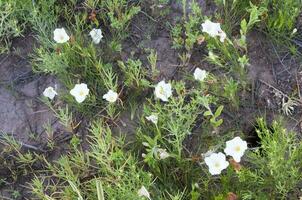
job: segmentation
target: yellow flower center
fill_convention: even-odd
[[[235,149],[236,152],[240,152],[241,148],[240,146],[236,146]]]
[[[217,168],[221,167],[220,166],[220,163],[218,162],[216,162],[214,166]]]
[[[79,96],[85,96],[85,95],[84,91],[80,91],[79,94]]]
[[[163,87],[160,87],[159,92],[161,95],[164,95],[164,91]]]

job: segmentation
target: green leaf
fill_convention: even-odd
[[[224,107],[223,105],[222,105],[218,107],[216,111],[214,117],[215,115],[215,119],[216,118],[220,116],[222,111]]]
[[[208,111],[204,112],[204,114],[205,118],[207,116],[212,116],[212,112],[211,111]]]
[[[78,197],[78,200],[84,200],[82,196],[81,195],[81,194],[77,187],[72,181],[68,180],[68,182],[73,190],[73,191],[77,193]]]
[[[246,35],[247,31],[247,23],[246,19],[243,19],[241,22],[241,26],[240,24],[241,27],[241,32],[242,30],[241,34],[243,35]]]
[[[221,120],[216,121],[215,126],[216,127],[220,126],[223,122],[223,119],[219,119]]]
[[[99,200],[105,200],[104,193],[101,181],[100,180],[96,180],[97,193],[98,199]]]
[[[200,193],[196,191],[192,191],[191,194],[191,200],[198,200],[200,196]]]

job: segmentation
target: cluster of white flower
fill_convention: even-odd
[[[219,36],[222,43],[226,37],[225,33],[221,28],[219,23],[214,23],[207,19],[202,25],[202,31],[208,33],[212,37]],[[172,89],[170,83],[166,83],[162,79],[155,88],[155,97],[163,101],[167,102],[170,96],[172,96]],[[77,84],[74,89],[70,92],[76,99],[80,103],[84,101],[89,92],[86,84]],[[58,28],[54,30],[54,40],[58,43],[63,43],[68,42],[70,38],[66,32],[64,28]],[[99,44],[103,37],[101,29],[97,29],[93,28],[89,33],[92,39],[93,43]],[[194,73],[194,78],[197,80],[202,81],[206,78],[207,74],[206,70],[202,70],[197,67]],[[118,96],[118,94],[109,89],[108,93],[103,96],[103,98],[110,102],[115,102]],[[49,99],[53,99],[56,94],[54,90],[49,89],[48,92],[50,94]],[[158,120],[153,117],[152,116],[153,120],[150,119],[153,123]]]
[[[78,103],[82,103],[87,97],[89,93],[89,88],[88,90],[87,84],[83,83],[79,84],[76,84],[73,89],[70,90],[70,93],[75,99]],[[53,39],[58,43],[64,43],[68,42],[70,38],[66,32],[64,28],[58,28],[54,30],[54,37]],[[93,28],[89,33],[92,39],[93,43],[98,44],[99,44],[101,40],[103,37],[101,29],[97,29]],[[118,98],[118,94],[112,90],[109,90],[104,96],[103,94],[103,99],[104,99],[111,103],[115,102]],[[48,87],[44,90],[43,95],[46,97],[52,100],[57,94],[53,87]]]
[[[68,42],[70,38],[66,32],[64,28],[58,28],[54,30],[54,40],[58,43],[64,43]],[[91,30],[89,34],[91,36],[93,43],[98,44],[99,44],[102,38],[103,38],[102,31],[101,29],[95,29],[95,28]]]
[[[236,137],[226,142],[226,147],[224,150],[225,154],[220,152],[218,153],[213,153],[209,156],[204,159],[206,164],[209,168],[209,172],[213,175],[217,175],[221,173],[221,171],[225,169],[229,166],[229,162],[226,159],[225,153],[227,155],[234,157],[233,158],[236,162],[240,162],[241,158],[244,154],[247,148],[247,142],[242,140],[240,137]]]
[[[87,84],[83,83],[79,84],[76,84],[73,89],[70,90],[70,94],[73,96],[78,103],[82,103],[87,97],[89,93],[89,88],[88,90]],[[113,103],[118,99],[118,94],[115,92],[111,90],[110,90],[102,97],[108,101],[108,102]],[[46,97],[52,100],[57,94],[53,87],[48,87],[44,90],[43,95]]]
[[[156,85],[155,90],[155,97],[165,102],[172,96],[172,88],[170,83],[167,83],[163,80]],[[89,90],[86,84],[82,83],[80,84],[76,84],[74,88],[69,93],[75,97],[76,101],[80,103],[84,101],[89,93]],[[64,28],[58,28],[54,30],[54,40],[58,43],[63,43],[68,42],[70,38],[66,32]],[[211,35],[221,35],[221,29],[217,30],[217,27],[212,25],[209,21],[205,21],[207,22],[201,26],[203,26],[203,31],[207,32]],[[97,29],[93,28],[89,33],[92,39],[93,43],[98,44],[103,37],[101,29]],[[207,77],[207,72],[198,68],[197,67],[194,73],[194,78],[197,80],[202,81]],[[111,103],[116,101],[118,97],[117,93],[109,89],[108,93],[102,97]],[[44,96],[49,97],[47,98],[53,99],[57,93],[50,87],[45,90]],[[147,117],[147,120],[151,121],[156,125],[158,118],[154,115]]]
[[[209,20],[206,20],[202,25],[202,31],[207,33],[209,36],[213,37],[217,37],[217,36],[219,37],[221,42],[225,42],[224,41],[226,38],[227,37],[225,32],[221,29],[220,23],[214,23]]]
[[[161,100],[165,102],[167,102],[172,95],[172,87],[170,83],[167,83],[163,80],[156,85],[154,93],[156,98]],[[194,75],[195,80],[200,81],[204,81],[208,75],[208,73],[204,70],[199,69],[201,68],[196,68],[193,75]],[[146,117],[147,120],[153,122],[151,123],[157,124],[158,120],[158,116],[157,114],[153,114],[151,115]]]
[[[209,156],[205,158],[205,163],[208,165],[210,173],[213,175],[220,174],[222,170],[228,167],[229,163],[226,159],[226,155],[220,152],[218,153],[213,153]],[[244,152],[247,148],[247,143],[239,137],[235,137],[234,139],[226,142],[226,147],[224,151],[226,154],[232,156],[236,162],[240,162],[241,157],[243,156]],[[226,38],[226,34],[221,28],[219,23],[214,23],[207,19],[202,25],[202,31],[207,33],[212,37],[219,37],[222,43]],[[169,98],[172,96],[172,87],[170,83],[167,83],[163,80],[156,85],[154,93],[156,98],[157,98],[164,102],[168,102]],[[89,94],[89,90],[85,82],[80,84],[76,84],[73,89],[70,90],[70,93],[75,99],[78,103],[82,103],[86,99]],[[64,43],[68,42],[70,38],[66,32],[64,28],[58,28],[54,30],[54,40],[58,43]],[[99,44],[103,37],[101,29],[95,29],[95,28],[90,31],[89,35],[90,35],[94,44]],[[203,82],[205,80],[208,74],[206,71],[199,68],[196,68],[193,75],[194,75],[195,80]],[[113,103],[118,99],[118,93],[114,92],[113,90],[109,90],[106,94],[103,95],[103,99],[107,100],[108,102]],[[44,96],[52,100],[58,93],[51,87],[47,87],[43,93]],[[143,185],[138,191],[138,196],[143,197],[150,199],[150,195],[146,188]],[[157,151],[159,159],[164,159],[169,157],[170,155],[165,149],[159,148]],[[146,117],[146,119],[156,125],[158,122],[158,114],[152,114]]]

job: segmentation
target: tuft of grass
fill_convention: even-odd
[[[9,50],[11,39],[15,37],[21,36],[26,26],[26,21],[22,19],[25,15],[26,14],[26,10],[24,9],[23,5],[29,4],[32,2],[28,0],[15,1],[13,0],[8,0],[6,1],[1,1],[0,4],[0,10],[1,8],[0,17],[0,53],[2,53]]]
[[[302,180],[301,174],[302,166],[301,168],[302,159],[302,143],[297,138],[296,134],[292,132],[288,132],[282,125],[281,121],[274,121],[269,128],[262,117],[258,121],[257,133],[261,141],[261,146],[253,152],[249,153],[249,158],[250,166],[243,170],[238,174],[240,183],[245,185],[242,185],[242,196],[246,199],[252,199],[261,197],[265,199],[286,199],[291,191],[292,192]]]
[[[34,194],[43,199],[69,199],[67,198],[77,199],[139,199],[137,192],[143,185],[147,188],[152,187],[152,176],[141,168],[135,156],[131,155],[124,150],[124,142],[122,138],[114,138],[109,127],[100,121],[93,123],[90,130],[91,134],[89,138],[89,142],[90,148],[88,152],[83,151],[79,145],[72,145],[71,152],[67,155],[60,158],[57,162],[53,163],[47,162],[48,168],[48,173],[54,178],[56,178],[56,182],[48,182],[44,176],[35,178],[30,186]]]

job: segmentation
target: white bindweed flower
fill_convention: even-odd
[[[157,124],[158,120],[158,116],[154,114],[151,115],[146,117],[147,120],[153,122],[151,123]]]
[[[102,38],[103,38],[102,31],[101,29],[95,29],[95,28],[91,30],[90,33],[89,33],[92,39],[93,43],[98,44],[99,44]]]
[[[66,32],[64,28],[58,28],[54,30],[54,40],[58,43],[63,43],[67,42],[70,38]]]
[[[151,199],[150,196],[150,195],[147,189],[143,186],[138,190],[138,196],[141,197],[146,197],[147,199]]]
[[[222,31],[220,25],[220,23],[214,23],[209,20],[207,20],[203,23],[202,24],[202,31],[208,33],[211,37],[215,37],[219,35],[220,34],[218,33]]]
[[[86,84],[84,83],[80,83],[82,84],[76,84],[74,88],[71,91],[70,89],[70,94],[75,97],[75,98],[78,103],[82,103],[86,98],[89,93],[89,90]]]
[[[220,37],[220,41],[223,42],[226,38],[226,34],[221,28],[220,23],[214,23],[209,20],[206,20],[202,25],[202,31],[207,33],[208,34],[212,37],[218,37],[216,36]]]
[[[53,87],[48,87],[44,90],[43,94],[44,96],[52,100],[53,98],[54,100],[54,98],[57,94],[57,93],[54,89]]]
[[[107,100],[108,102],[113,103],[117,100],[118,96],[118,94],[112,90],[110,90],[105,94],[103,95],[103,99]]]
[[[223,42],[225,41],[226,37],[227,37],[225,32],[223,30],[219,35],[220,38],[220,42],[224,43]]]
[[[194,72],[194,76],[195,80],[202,81],[207,77],[207,72],[204,70],[199,69],[201,68],[196,68]]]
[[[159,159],[162,159],[160,160],[168,158],[170,155],[167,151],[166,149],[158,148],[157,151]]]
[[[294,28],[292,32],[292,34],[293,36],[296,32],[297,34],[297,28]]]
[[[226,142],[226,149],[225,147],[224,152],[228,155],[232,156],[233,158],[236,162],[240,162],[241,158],[244,154],[244,153],[247,148],[247,142],[243,140],[239,137],[238,136],[234,138],[233,139]]]
[[[217,175],[221,173],[221,171],[227,168],[229,164],[230,163],[226,161],[226,157],[223,153],[219,152],[220,153],[213,153],[209,156],[204,159],[205,161],[205,162],[209,168],[209,172],[213,175]]]
[[[164,79],[163,81],[161,81],[156,85],[155,90],[155,94],[156,98],[158,98],[165,102],[167,102],[169,97],[173,94],[172,93],[171,84],[169,83],[165,83]]]

